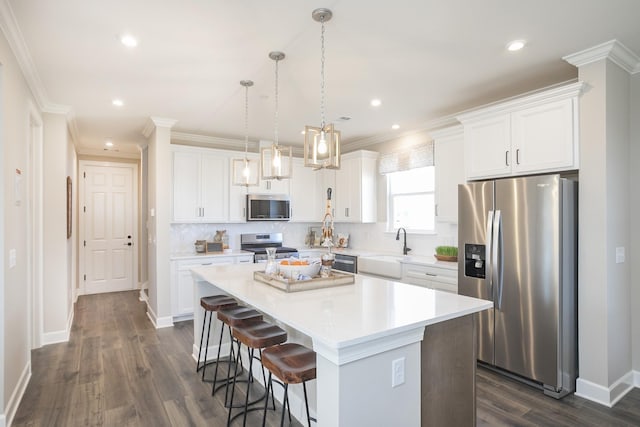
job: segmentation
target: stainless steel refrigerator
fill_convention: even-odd
[[[478,314],[478,356],[479,360],[516,377],[543,387],[544,393],[559,398],[574,391],[577,371],[577,183],[556,175],[501,179],[459,185],[459,255],[458,293],[493,301],[494,308]]]

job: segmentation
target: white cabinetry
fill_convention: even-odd
[[[211,265],[219,265],[239,263],[253,263],[253,255],[249,254],[247,255],[223,256],[208,256],[202,255],[195,258],[176,260],[171,261],[171,283],[172,315],[175,320],[185,320],[192,317],[194,310],[194,283],[190,269],[195,267]]]
[[[436,221],[443,222],[457,223],[458,211],[458,185],[465,182],[464,173],[464,136],[462,126],[456,126],[431,133],[434,139],[435,149]]]
[[[173,151],[173,222],[217,222],[226,221],[228,217],[227,205],[229,190],[229,169],[228,158],[222,155],[196,150]]]
[[[260,180],[258,189],[254,193],[263,194],[279,194],[290,195],[290,181],[296,178],[293,172],[291,178],[287,179],[277,180],[278,179],[270,180]]]
[[[377,161],[378,153],[362,150],[342,155],[341,168],[335,171],[335,195],[334,200],[335,214],[334,220],[338,222],[371,223],[376,222],[377,218],[376,176],[377,170]]]
[[[421,286],[433,289],[446,291],[457,294],[457,270],[453,269],[439,267],[420,264],[403,263],[402,282]]]
[[[464,127],[465,169],[467,180],[578,169],[578,99],[583,83],[575,83],[499,104],[464,114],[458,117]]]
[[[291,222],[319,222],[322,218],[324,207],[323,203],[324,199],[317,191],[318,186],[317,182],[321,177],[320,172],[304,166],[303,160],[298,158],[294,158],[292,168],[292,176],[290,184],[291,218]]]

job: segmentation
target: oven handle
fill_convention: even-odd
[[[337,263],[349,265],[354,265],[355,263],[355,261],[340,259],[335,258],[334,263]]]

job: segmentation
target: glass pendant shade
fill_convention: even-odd
[[[304,157],[304,166],[319,169],[325,168],[328,169],[340,169],[340,131],[336,131],[333,124],[327,124],[324,128],[309,126],[305,126]]]
[[[274,144],[269,147],[261,149],[261,161],[262,179],[287,179],[291,177],[292,165],[292,148]]]
[[[257,159],[241,158],[241,159],[232,159],[232,179],[233,185],[250,187],[248,186],[257,186],[259,173]]]

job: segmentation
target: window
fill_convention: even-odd
[[[388,228],[393,230],[403,227],[409,231],[435,231],[435,166],[426,166],[387,174],[388,184]]]

